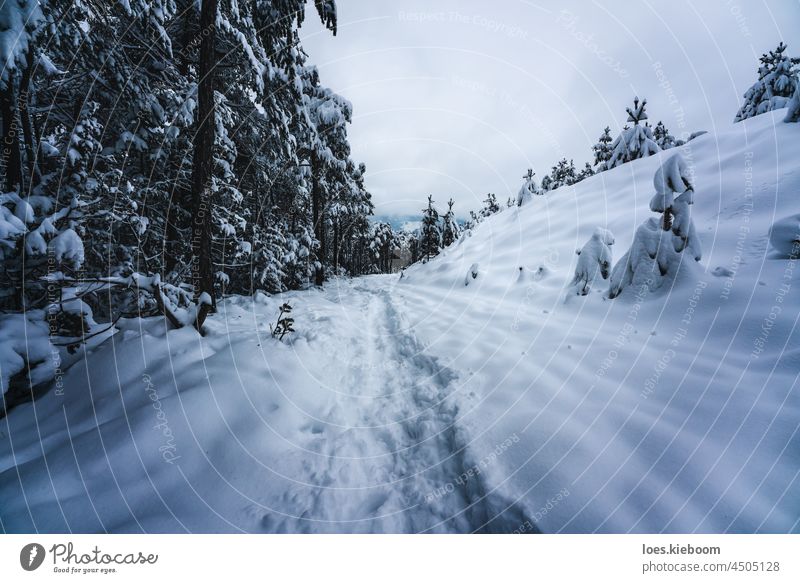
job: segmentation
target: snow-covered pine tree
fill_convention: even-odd
[[[422,212],[422,223],[420,231],[419,254],[420,258],[424,261],[436,256],[439,252],[442,246],[442,233],[439,218],[439,214],[433,204],[432,195],[429,195],[427,207]]]
[[[410,262],[413,264],[420,260],[420,232],[409,233],[408,242],[408,246],[410,257]]]
[[[533,196],[541,193],[537,184],[534,178],[535,174],[532,169],[528,169],[527,173],[523,177],[523,184],[518,193],[516,201],[516,206],[520,207],[532,199]]]
[[[800,122],[800,80],[797,80],[795,89],[792,97],[787,107],[788,109],[786,117],[784,119],[784,123],[796,123]]]
[[[661,150],[666,150],[676,146],[676,141],[669,131],[664,125],[662,121],[659,121],[653,130],[653,136],[655,141]]]
[[[554,166],[552,168],[550,176],[550,189],[553,190],[565,186],[573,185],[577,180],[577,175],[575,166],[573,161],[563,158]]]
[[[497,201],[495,193],[488,193],[487,198],[483,200],[484,205],[480,212],[480,216],[484,218],[488,217],[500,211],[501,209]]]
[[[0,6],[0,119],[3,128],[0,146],[5,177],[3,184],[5,192],[14,192],[24,196],[28,189],[35,155],[32,142],[33,129],[30,121],[29,104],[30,80],[37,61],[36,50],[37,39],[45,31],[46,19],[39,0],[6,0]]]
[[[596,169],[596,172],[601,172],[606,169],[606,164],[611,158],[613,151],[611,145],[613,141],[610,128],[607,126],[604,130],[603,134],[598,138],[598,142],[593,146],[594,158],[594,165]]]
[[[442,247],[445,248],[457,241],[460,235],[460,229],[453,210],[454,200],[451,198],[448,202],[448,209],[443,217],[442,232]]]
[[[483,217],[474,210],[469,210],[469,218],[465,222],[462,231],[465,232],[469,232],[476,226],[483,221]]]
[[[638,287],[644,286],[651,291],[660,288],[668,279],[673,281],[682,265],[685,251],[695,262],[702,258],[701,245],[691,218],[690,207],[694,201],[694,188],[690,169],[682,155],[678,153],[669,158],[656,173],[654,179],[655,194],[650,203],[651,210],[662,214],[661,219],[651,218],[640,225],[635,234],[633,242],[629,250],[613,268],[609,292],[610,299],[619,296],[625,288],[632,285]]]
[[[627,122],[634,123],[632,127],[626,126],[611,146],[612,152],[611,156],[605,165],[606,169],[613,168],[621,164],[656,154],[660,149],[654,138],[651,128],[645,123],[640,123],[648,119],[645,109],[647,103],[646,99],[641,101],[636,96],[633,109],[627,108],[628,117]]]
[[[379,273],[390,273],[393,259],[395,252],[399,250],[399,241],[390,224],[386,223],[378,223],[374,228],[370,245],[370,250],[372,254],[375,270]]]
[[[67,189],[55,192],[65,165],[66,137],[72,135],[85,108],[79,104],[95,102],[94,122],[102,129],[102,155],[94,155],[86,171],[92,189],[93,209],[82,208],[81,228],[73,229],[84,239],[86,275],[126,277],[136,272],[161,274],[163,280],[178,284],[189,280],[190,212],[193,126],[197,117],[197,67],[202,38],[198,5],[190,0],[131,0],[114,11],[97,11],[95,4],[56,0],[34,4],[16,0],[1,7],[6,14],[15,7],[40,9],[47,24],[47,43],[38,43],[34,25],[39,19],[26,14],[30,35],[7,45],[19,53],[8,57],[16,67],[6,67],[18,93],[38,105],[32,109],[22,102],[14,115],[17,129],[35,125],[37,132],[19,132],[21,175],[32,177],[23,189],[51,199],[53,208],[69,204]],[[231,290],[244,291],[252,288],[254,271],[265,269],[246,255],[255,248],[256,231],[266,231],[280,219],[270,209],[308,208],[299,199],[304,196],[298,154],[309,123],[303,117],[303,95],[309,76],[303,74],[306,56],[298,47],[297,27],[302,20],[304,0],[288,0],[281,2],[220,0],[216,20],[216,73],[212,189],[212,273]],[[362,203],[345,205],[352,213],[368,212],[368,192],[352,187]],[[335,26],[332,2],[317,2],[325,23]],[[302,242],[305,219],[291,222],[291,236]],[[339,196],[346,180],[327,177],[331,189]],[[356,165],[348,163],[348,186],[352,186]],[[3,167],[3,181],[20,181]],[[33,51],[18,59],[27,40]],[[109,308],[95,305],[96,313],[110,314]],[[33,74],[26,81],[24,65],[30,65]],[[21,119],[30,114],[30,125]]]
[[[786,44],[780,42],[776,49],[762,55],[759,60],[761,64],[758,70],[758,79],[744,94],[744,101],[735,118],[734,122],[738,122],[751,117],[777,109],[786,108],[794,91],[798,76],[798,70],[796,66],[800,63],[800,58],[791,58],[784,54],[787,48]]]

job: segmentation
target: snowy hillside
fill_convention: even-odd
[[[598,226],[613,231],[615,262],[627,249],[639,224],[649,217],[654,174],[665,158],[659,155],[629,163],[492,216],[434,260],[396,274],[330,281],[323,290],[228,298],[208,321],[205,339],[188,329],[165,332],[163,319],[120,321],[121,332],[64,375],[65,394],[50,393],[11,412],[0,424],[0,528],[7,531],[500,532],[783,532],[800,530],[798,459],[800,340],[797,265],[769,248],[770,225],[800,212],[799,132],[778,110],[694,139],[683,152],[695,172],[694,222],[704,251],[701,263],[688,266],[674,286],[649,295],[632,288],[613,301],[606,298],[607,282],[598,283],[584,298],[568,291],[580,249]],[[268,330],[284,301],[293,304],[297,333],[278,343]]]
[[[686,265],[689,276],[650,296],[633,289],[618,299],[606,300],[607,283],[598,284],[588,297],[564,296],[581,248],[597,226],[609,228],[616,236],[615,261],[628,249],[637,225],[654,215],[649,209],[655,171],[675,150],[622,166],[490,218],[469,237],[428,264],[410,269],[396,292],[428,350],[467,380],[474,402],[460,420],[471,432],[470,448],[480,453],[513,433],[523,437],[492,474],[492,487],[534,512],[564,488],[571,494],[541,516],[538,524],[545,532],[641,531],[710,532],[797,531],[800,526],[800,485],[797,481],[800,405],[796,383],[800,366],[800,301],[796,264],[771,251],[767,237],[773,222],[800,213],[800,141],[795,125],[780,123],[786,112],[778,110],[695,139],[683,152],[695,169],[695,202],[692,213],[704,251],[699,267]],[[465,275],[477,264],[478,277],[465,286]]]

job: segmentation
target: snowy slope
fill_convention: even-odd
[[[586,297],[564,298],[580,248],[599,225],[616,235],[615,259],[625,251],[638,224],[646,219],[658,157],[631,163],[492,217],[439,258],[396,275],[333,281],[322,290],[224,300],[204,339],[189,330],[165,332],[162,320],[127,321],[119,334],[64,374],[64,395],[53,391],[0,421],[0,530],[155,532],[457,532],[798,531],[800,517],[798,372],[800,368],[796,266],[768,249],[768,233],[772,223],[800,212],[799,127],[779,123],[783,111],[758,117],[692,141],[687,156],[696,169],[694,219],[704,247],[703,261],[686,269],[676,286],[648,297],[634,292],[606,301],[602,284]],[[295,308],[297,333],[281,344],[269,336],[269,324],[287,299]],[[477,263],[477,279],[467,274]]]
[[[409,313],[413,327],[432,352],[471,381],[481,401],[459,421],[471,430],[470,448],[480,453],[512,433],[522,437],[492,476],[492,485],[511,499],[522,500],[545,532],[644,531],[693,532],[797,531],[800,527],[799,451],[800,395],[797,384],[800,367],[800,297],[797,265],[768,249],[768,232],[773,222],[800,212],[800,127],[780,123],[785,113],[780,110],[696,139],[682,152],[695,169],[696,201],[692,213],[705,252],[701,264],[686,265],[674,286],[649,296],[633,289],[617,300],[607,300],[605,281],[588,296],[565,299],[565,286],[572,277],[579,249],[597,226],[608,228],[616,235],[615,260],[627,250],[636,227],[648,217],[653,177],[664,158],[658,156],[634,162],[534,200],[522,209],[505,210],[479,226],[471,236],[432,262],[408,270],[396,293]],[[465,276],[477,263],[479,276],[465,287]],[[547,505],[563,489],[571,494]]]

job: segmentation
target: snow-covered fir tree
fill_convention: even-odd
[[[630,161],[650,156],[661,150],[654,140],[652,129],[645,123],[648,118],[645,110],[647,99],[640,101],[636,96],[633,108],[627,108],[628,117],[627,121],[634,126],[626,126],[620,134],[611,145],[612,154],[605,164],[605,168],[609,169]]]
[[[457,241],[460,235],[460,227],[453,211],[454,201],[452,198],[448,202],[448,210],[444,215],[442,221],[442,247],[445,248]]]
[[[518,193],[516,201],[516,206],[520,207],[530,201],[534,195],[541,194],[538,186],[534,178],[535,174],[532,169],[528,169],[527,173],[523,177],[523,184]]]
[[[352,111],[349,104],[323,85],[298,41],[306,0],[216,0],[200,3],[189,0],[127,0],[113,9],[94,2],[14,0],[0,4],[0,113],[3,123],[3,162],[0,166],[0,244],[4,269],[0,275],[0,302],[4,311],[45,309],[68,288],[78,294],[72,305],[84,305],[97,317],[110,322],[124,314],[165,314],[173,326],[191,323],[192,301],[228,293],[248,293],[305,287],[318,275],[336,271],[358,274],[373,269],[369,251],[371,199],[363,184],[365,168],[351,160],[346,131]],[[329,0],[314,2],[325,27],[336,33],[335,3]],[[193,274],[196,259],[203,256],[202,286]]]
[[[666,281],[673,281],[687,256],[698,262],[702,256],[701,246],[690,213],[690,207],[694,201],[694,188],[690,169],[682,155],[678,153],[669,158],[659,169],[654,176],[655,193],[650,202],[652,212],[662,213],[660,218],[650,218],[638,227],[629,250],[613,268],[608,297],[617,297],[629,286],[644,287],[652,291],[662,287]]]
[[[418,257],[424,261],[437,256],[442,247],[442,231],[438,212],[433,204],[432,195],[429,195],[427,207],[422,210],[422,224],[420,229]]]
[[[669,131],[664,125],[662,121],[659,121],[653,130],[653,136],[654,140],[661,150],[666,150],[676,146],[676,139],[671,135]]]
[[[798,71],[797,66],[800,62],[800,58],[792,58],[784,54],[788,46],[781,41],[775,50],[761,55],[758,71],[758,79],[744,94],[742,106],[737,113],[734,122],[738,122],[751,117],[777,109],[786,108],[794,92],[798,77]]]
[[[488,193],[486,198],[483,202],[483,206],[480,212],[480,216],[484,218],[488,217],[500,211],[501,210],[500,206],[497,201],[495,193]]]
[[[592,166],[589,162],[586,162],[584,167],[578,175],[577,174],[576,183],[586,179],[592,176],[596,173]]]
[[[784,123],[795,123],[800,122],[800,80],[795,83],[796,86],[792,97],[787,106],[788,111],[784,119]]]
[[[553,190],[565,186],[573,185],[577,180],[578,175],[573,161],[563,158],[554,166],[552,168],[550,175],[550,189]]]
[[[389,223],[377,223],[373,229],[372,240],[369,247],[372,254],[376,272],[381,273],[390,273],[393,258],[400,247],[400,242],[394,231]]]
[[[594,165],[597,172],[601,172],[606,169],[606,164],[611,158],[613,151],[611,145],[613,141],[610,128],[607,126],[604,130],[603,134],[598,138],[598,142],[593,146],[594,160]]]

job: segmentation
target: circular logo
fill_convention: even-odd
[[[37,543],[30,543],[23,547],[20,553],[20,563],[23,569],[27,571],[32,571],[41,566],[45,558],[45,550],[43,546]]]

